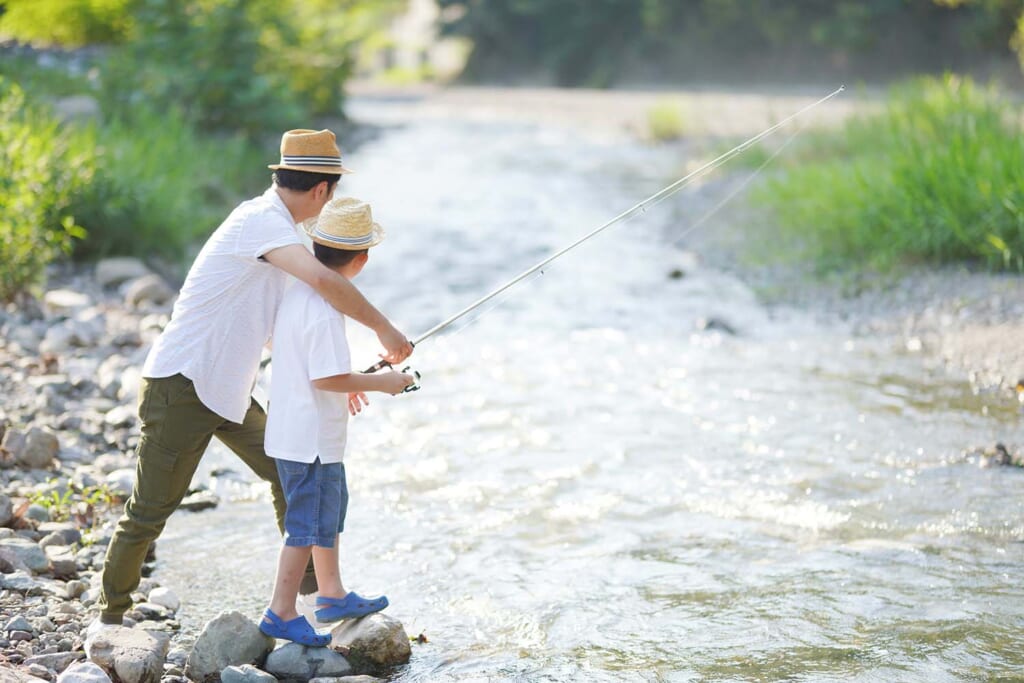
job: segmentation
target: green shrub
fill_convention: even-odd
[[[681,103],[664,99],[651,107],[647,113],[648,132],[653,141],[669,141],[679,139],[685,134],[686,126]]]
[[[0,60],[0,77],[19,84],[23,90],[45,97],[60,97],[91,92],[91,86],[85,77],[72,75],[66,69],[40,66],[32,57],[9,55]]]
[[[885,270],[906,262],[985,262],[999,268],[1024,268],[1024,141],[1020,107],[1001,97],[995,89],[978,87],[970,81],[950,76],[943,79],[924,79],[893,89],[883,111],[851,119],[837,132],[818,133],[803,145],[803,154],[790,155],[790,168],[755,194],[756,199],[772,208],[781,230],[823,269],[838,265],[853,265]]]
[[[94,160],[88,152],[77,149],[73,131],[63,128],[47,110],[27,101],[23,90],[15,84],[8,85],[0,80],[0,118],[4,123],[0,128],[0,166],[5,170],[0,176],[0,276],[0,300],[9,301],[20,292],[41,282],[45,274],[45,267],[55,256],[70,251],[73,239],[84,237],[84,232],[77,224],[70,208],[73,199],[91,179]]]
[[[26,42],[39,42],[74,47],[95,43],[111,43],[123,39],[130,25],[130,8],[134,0],[4,0],[0,14],[0,32]]]

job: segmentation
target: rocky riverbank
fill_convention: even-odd
[[[374,672],[409,659],[409,640],[399,623],[381,614],[336,627],[334,648],[307,652],[295,644],[274,649],[274,642],[261,635],[255,623],[238,613],[224,613],[200,634],[183,632],[175,616],[182,605],[174,591],[145,577],[134,595],[135,605],[126,615],[126,628],[109,629],[87,642],[87,628],[97,615],[100,571],[116,518],[132,486],[138,429],[136,409],[142,363],[152,341],[168,321],[176,287],[135,259],[104,259],[94,267],[56,267],[51,271],[50,286],[40,300],[26,298],[0,311],[0,513],[0,673],[9,681],[123,681],[127,683],[179,683],[187,679],[248,681],[340,676]],[[199,485],[183,502],[184,509],[199,510],[218,504],[215,494]],[[144,575],[152,573],[156,544],[147,558]]]

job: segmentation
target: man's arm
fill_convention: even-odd
[[[333,308],[374,330],[386,352],[383,357],[390,363],[400,363],[412,353],[412,346],[404,335],[382,314],[373,306],[351,282],[323,265],[303,245],[293,244],[274,249],[264,254],[264,258],[270,263],[314,288]]]

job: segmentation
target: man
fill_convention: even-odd
[[[348,280],[320,263],[301,242],[295,226],[317,216],[330,198],[342,174],[346,174],[332,131],[295,130],[284,133],[271,187],[261,196],[240,204],[209,238],[187,275],[168,326],[154,344],[144,365],[138,412],[142,423],[134,488],[107,551],[102,577],[101,614],[96,626],[119,623],[132,604],[131,594],[138,586],[146,553],[187,491],[200,459],[214,434],[263,480],[270,482],[278,526],[283,530],[285,502],[275,463],[264,451],[265,412],[251,397],[263,348],[269,340],[289,274],[311,286],[335,309],[374,330],[386,352],[381,356],[390,363],[399,363],[413,351],[409,342]],[[316,582],[305,582],[306,592],[314,592]]]

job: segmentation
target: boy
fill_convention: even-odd
[[[259,627],[264,634],[310,646],[327,646],[331,636],[318,634],[295,606],[304,569],[312,554],[319,591],[315,615],[319,621],[332,622],[376,612],[389,605],[385,596],[369,599],[344,589],[340,578],[337,539],[343,528],[348,499],[343,456],[345,448],[348,412],[354,415],[367,403],[365,391],[399,394],[414,381],[411,376],[391,371],[374,374],[352,373],[343,317],[306,283],[295,282],[285,294],[278,313],[273,335],[274,361],[265,444],[266,453],[275,459],[287,503],[284,543],[281,550],[272,600]],[[353,279],[367,263],[368,249],[383,240],[383,229],[373,221],[370,206],[354,198],[342,198],[329,201],[314,224],[307,228],[317,260],[347,279]]]
[[[261,196],[240,204],[209,238],[190,270],[167,326],[149,353],[144,367],[139,409],[142,424],[135,485],[107,552],[102,578],[101,616],[89,629],[90,636],[106,625],[120,624],[139,582],[145,555],[186,493],[201,458],[214,435],[226,444],[262,479],[270,482],[279,525],[283,530],[284,502],[274,461],[264,453],[265,412],[251,397],[263,346],[271,334],[277,308],[289,274],[317,290],[333,306],[376,331],[391,363],[401,362],[412,350],[404,336],[346,280],[322,265],[307,251],[296,231],[297,224],[317,216],[348,169],[344,167],[333,132],[301,129],[283,133],[280,162],[271,166],[274,184]],[[304,592],[315,592],[310,572]]]

